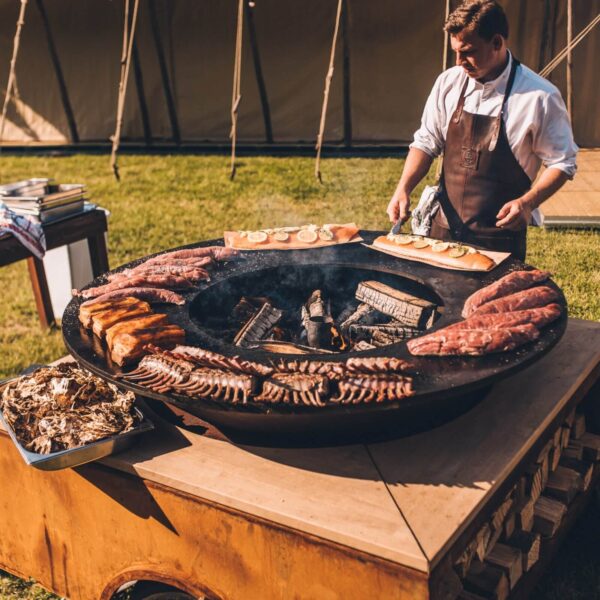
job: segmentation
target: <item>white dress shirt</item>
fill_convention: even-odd
[[[503,119],[509,144],[516,159],[532,182],[536,177],[541,164],[548,168],[558,168],[573,179],[576,169],[576,155],[578,148],[575,143],[569,117],[559,90],[551,83],[522,64],[517,70],[512,90],[506,104]],[[422,118],[421,126],[416,132],[411,147],[415,147],[436,158],[443,151],[449,122],[456,108],[464,82],[468,76],[462,67],[456,66],[443,72],[437,79],[427,101]],[[464,110],[471,113],[489,116],[498,116],[510,73],[512,58],[511,53],[506,69],[494,80],[482,84],[471,77],[466,88]]]

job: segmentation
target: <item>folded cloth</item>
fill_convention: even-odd
[[[413,234],[425,236],[429,235],[433,219],[440,206],[439,201],[440,185],[434,186],[426,186],[424,189],[417,206],[412,213],[411,228]]]
[[[35,256],[39,259],[42,259],[46,251],[46,244],[45,235],[42,226],[23,216],[17,215],[7,207],[4,203],[0,202],[0,234],[6,233],[10,233],[16,237],[18,241],[22,244]]]

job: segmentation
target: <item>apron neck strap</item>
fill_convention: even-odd
[[[496,118],[492,139],[490,140],[489,151],[493,151],[496,147],[502,124],[502,122],[505,106],[512,89],[514,82],[517,68],[521,63],[513,56],[512,61],[511,69],[507,83],[505,92],[499,113]]]

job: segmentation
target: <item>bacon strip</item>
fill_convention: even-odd
[[[507,296],[543,282],[547,280],[550,276],[549,272],[538,270],[530,271],[515,271],[469,296],[465,302],[462,315],[465,318],[469,316],[482,305],[495,299]]]

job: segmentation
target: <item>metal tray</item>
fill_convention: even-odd
[[[109,455],[118,453],[128,448],[135,442],[138,435],[154,429],[153,423],[143,415],[139,409],[135,408],[141,423],[128,432],[112,436],[75,448],[47,454],[40,454],[26,450],[20,443],[16,435],[4,418],[0,409],[0,421],[7,431],[22,457],[27,464],[38,469],[48,471],[58,470],[73,467],[87,463]]]

